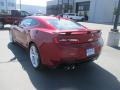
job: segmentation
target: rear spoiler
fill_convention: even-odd
[[[79,33],[83,32],[89,34],[97,33],[101,33],[101,30],[82,30],[78,31],[59,31],[53,32],[57,34],[70,35],[74,33]]]

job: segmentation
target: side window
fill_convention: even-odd
[[[32,19],[23,19],[19,25],[19,26],[26,27],[30,26],[32,22]]]
[[[40,28],[46,28],[45,24],[35,19],[32,19],[31,26],[34,26],[39,25]]]
[[[41,25],[40,24],[37,20],[32,19],[31,26]]]

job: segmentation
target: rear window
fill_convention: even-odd
[[[47,22],[56,28],[60,30],[70,30],[83,28],[83,26],[79,24],[69,20],[61,19],[48,19]]]

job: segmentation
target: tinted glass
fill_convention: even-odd
[[[39,25],[39,22],[36,20],[32,19],[31,26]]]
[[[32,19],[25,19],[21,21],[20,26],[27,27],[31,25],[32,21]]]
[[[39,26],[41,28],[46,28],[46,26],[45,26],[43,22],[42,24],[42,22],[35,19],[32,19],[31,25],[29,26]]]
[[[51,19],[47,20],[47,22],[56,28],[60,30],[67,30],[78,29],[83,28],[83,26],[79,24],[69,20],[62,19],[58,20],[60,19]]]

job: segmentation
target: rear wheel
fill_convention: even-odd
[[[33,68],[37,69],[41,69],[42,67],[41,60],[38,49],[35,44],[31,44],[29,50],[29,54],[30,60],[32,64]]]

